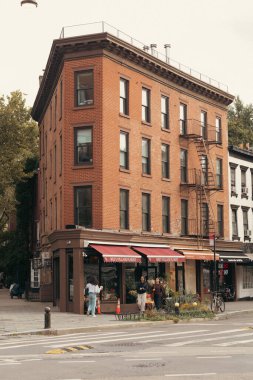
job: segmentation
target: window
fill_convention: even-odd
[[[123,229],[128,229],[129,227],[129,192],[128,190],[120,189],[120,228]]]
[[[218,159],[220,158],[216,159],[216,184],[219,189],[221,189],[223,185],[222,170],[222,159]]]
[[[150,140],[145,138],[142,138],[142,174],[151,174],[150,156]]]
[[[93,74],[93,70],[87,70],[83,71],[77,72],[75,74],[75,79],[76,101],[76,106],[81,106],[92,105],[94,101],[94,91]]]
[[[248,237],[249,236],[248,217],[248,209],[242,209],[243,217],[243,223],[244,237]]]
[[[170,231],[170,198],[166,196],[162,196],[162,223],[163,233],[169,233]]]
[[[75,188],[75,224],[78,225],[86,227],[91,227],[92,225],[92,187],[90,186],[85,186],[83,187],[79,187]]]
[[[216,142],[221,143],[222,141],[222,136],[221,123],[221,119],[220,117],[216,117]]]
[[[161,125],[162,129],[169,129],[169,98],[165,96],[161,96]]]
[[[238,235],[238,231],[237,216],[237,210],[236,208],[232,208],[232,235],[233,237],[237,237]]]
[[[57,204],[57,197],[55,197],[55,227],[56,231],[58,227],[57,220],[58,213]]]
[[[144,121],[150,123],[151,118],[150,115],[150,90],[146,88],[142,88],[142,121]]]
[[[150,217],[150,194],[146,193],[142,193],[142,230],[145,231],[150,231],[151,227],[150,222],[151,218]]]
[[[54,110],[54,128],[56,131],[57,125],[57,94],[56,93],[55,98],[54,107],[55,105]]]
[[[187,105],[180,103],[180,133],[181,135],[185,135],[187,132]]]
[[[121,130],[120,135],[120,168],[123,169],[129,169],[129,134],[126,132],[122,132]]]
[[[207,156],[203,155],[201,157],[201,161],[202,177],[202,184],[207,185],[208,185],[208,160]]]
[[[251,266],[242,266],[243,270],[243,289],[249,289],[253,288],[253,267]]]
[[[202,139],[207,139],[207,112],[203,111],[201,111],[201,136],[204,138]]]
[[[207,203],[203,203],[202,206],[202,228],[203,236],[208,236],[209,232],[209,210],[208,205]]]
[[[50,104],[50,131],[52,128],[52,101]]]
[[[50,165],[49,176],[51,180],[52,177],[52,150],[50,150]]]
[[[180,152],[180,174],[181,182],[183,183],[187,183],[187,150],[181,149]]]
[[[241,189],[242,197],[247,197],[248,190],[246,180],[246,169],[241,169]]]
[[[181,235],[188,235],[188,200],[181,200]]]
[[[54,182],[56,181],[57,171],[57,148],[55,143],[54,148]]]
[[[63,84],[61,80],[60,85],[60,116],[59,114],[60,119],[62,118],[63,102]]]
[[[62,135],[60,135],[60,173],[58,174],[62,175]]]
[[[129,115],[129,81],[125,79],[121,78],[120,79],[120,113],[125,115]]]
[[[224,233],[224,224],[223,220],[224,222],[223,215],[223,205],[217,205],[217,223],[218,233],[219,237],[223,237]]]
[[[231,187],[231,193],[232,195],[236,194],[236,171],[235,167],[230,167],[230,171]]]
[[[86,127],[84,128],[75,128],[75,164],[79,165],[86,164],[91,164],[93,161],[92,131],[92,127]]]
[[[162,144],[161,149],[162,168],[162,178],[169,178],[169,145],[165,144]]]

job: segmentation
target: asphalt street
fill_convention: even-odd
[[[156,326],[126,327],[122,321],[122,328],[111,328],[84,333],[76,333],[59,336],[47,336],[29,335],[1,337],[0,342],[0,380],[12,380],[17,378],[21,380],[73,380],[96,379],[220,379],[253,379],[253,313],[248,313],[244,315],[235,315],[227,320],[215,321],[203,321],[198,323],[170,324],[160,324]]]

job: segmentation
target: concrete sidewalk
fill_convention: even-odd
[[[0,335],[5,335],[22,333],[43,333],[48,332],[52,334],[62,334],[67,333],[82,332],[95,329],[123,326],[135,326],[138,324],[156,323],[158,322],[138,321],[120,321],[116,320],[114,315],[105,314],[99,315],[95,318],[77,314],[69,313],[60,313],[57,308],[52,306],[52,303],[30,302],[24,299],[10,298],[8,289],[0,289]],[[237,302],[230,302],[226,303],[226,312],[220,315],[222,318],[227,317],[232,314],[249,312],[253,312],[253,301],[239,301]],[[51,330],[44,330],[44,310],[46,306],[51,307]]]

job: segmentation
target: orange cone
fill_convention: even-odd
[[[100,300],[98,298],[97,303],[97,314],[101,314]]]
[[[116,310],[116,314],[120,314],[121,310],[120,312],[120,299],[118,299]]]

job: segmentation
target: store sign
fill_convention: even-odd
[[[214,247],[215,234],[214,233],[210,233],[209,236],[209,245],[213,247]]]

